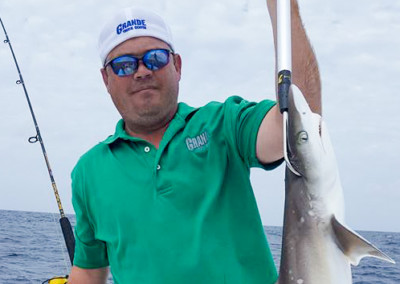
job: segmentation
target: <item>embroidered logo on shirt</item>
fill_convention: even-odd
[[[209,134],[205,131],[201,133],[201,134],[194,137],[189,137],[185,140],[188,150],[193,151],[198,150],[204,148],[208,145],[209,141]]]

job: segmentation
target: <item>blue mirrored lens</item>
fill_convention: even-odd
[[[115,74],[121,77],[123,76],[127,76],[132,74],[137,70],[138,64],[138,59],[132,56],[122,56],[117,58],[116,58],[111,62],[111,66]]]
[[[160,49],[158,50],[151,50],[145,53],[142,60],[146,67],[151,70],[156,70],[160,69],[165,66],[169,63],[169,50]]]

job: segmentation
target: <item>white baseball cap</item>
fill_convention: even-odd
[[[125,41],[132,38],[144,36],[150,36],[161,40],[165,42],[174,50],[172,35],[169,27],[162,17],[152,11],[143,8],[132,7],[126,8],[114,15],[111,20],[106,23],[101,32],[99,37],[98,46],[102,64],[104,64],[107,56],[113,48]]]

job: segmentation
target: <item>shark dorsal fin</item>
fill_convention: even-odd
[[[377,248],[369,242],[355,232],[343,225],[333,216],[331,220],[332,229],[336,237],[337,243],[340,248],[347,257],[352,265],[357,265],[362,258],[367,257],[373,257],[377,258],[393,263],[395,263],[393,259],[392,259]]]

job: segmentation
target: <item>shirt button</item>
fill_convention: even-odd
[[[156,168],[158,170],[162,169],[160,168],[162,167],[158,164]]]
[[[146,146],[144,149],[144,150],[146,153],[150,152],[150,147]]]

